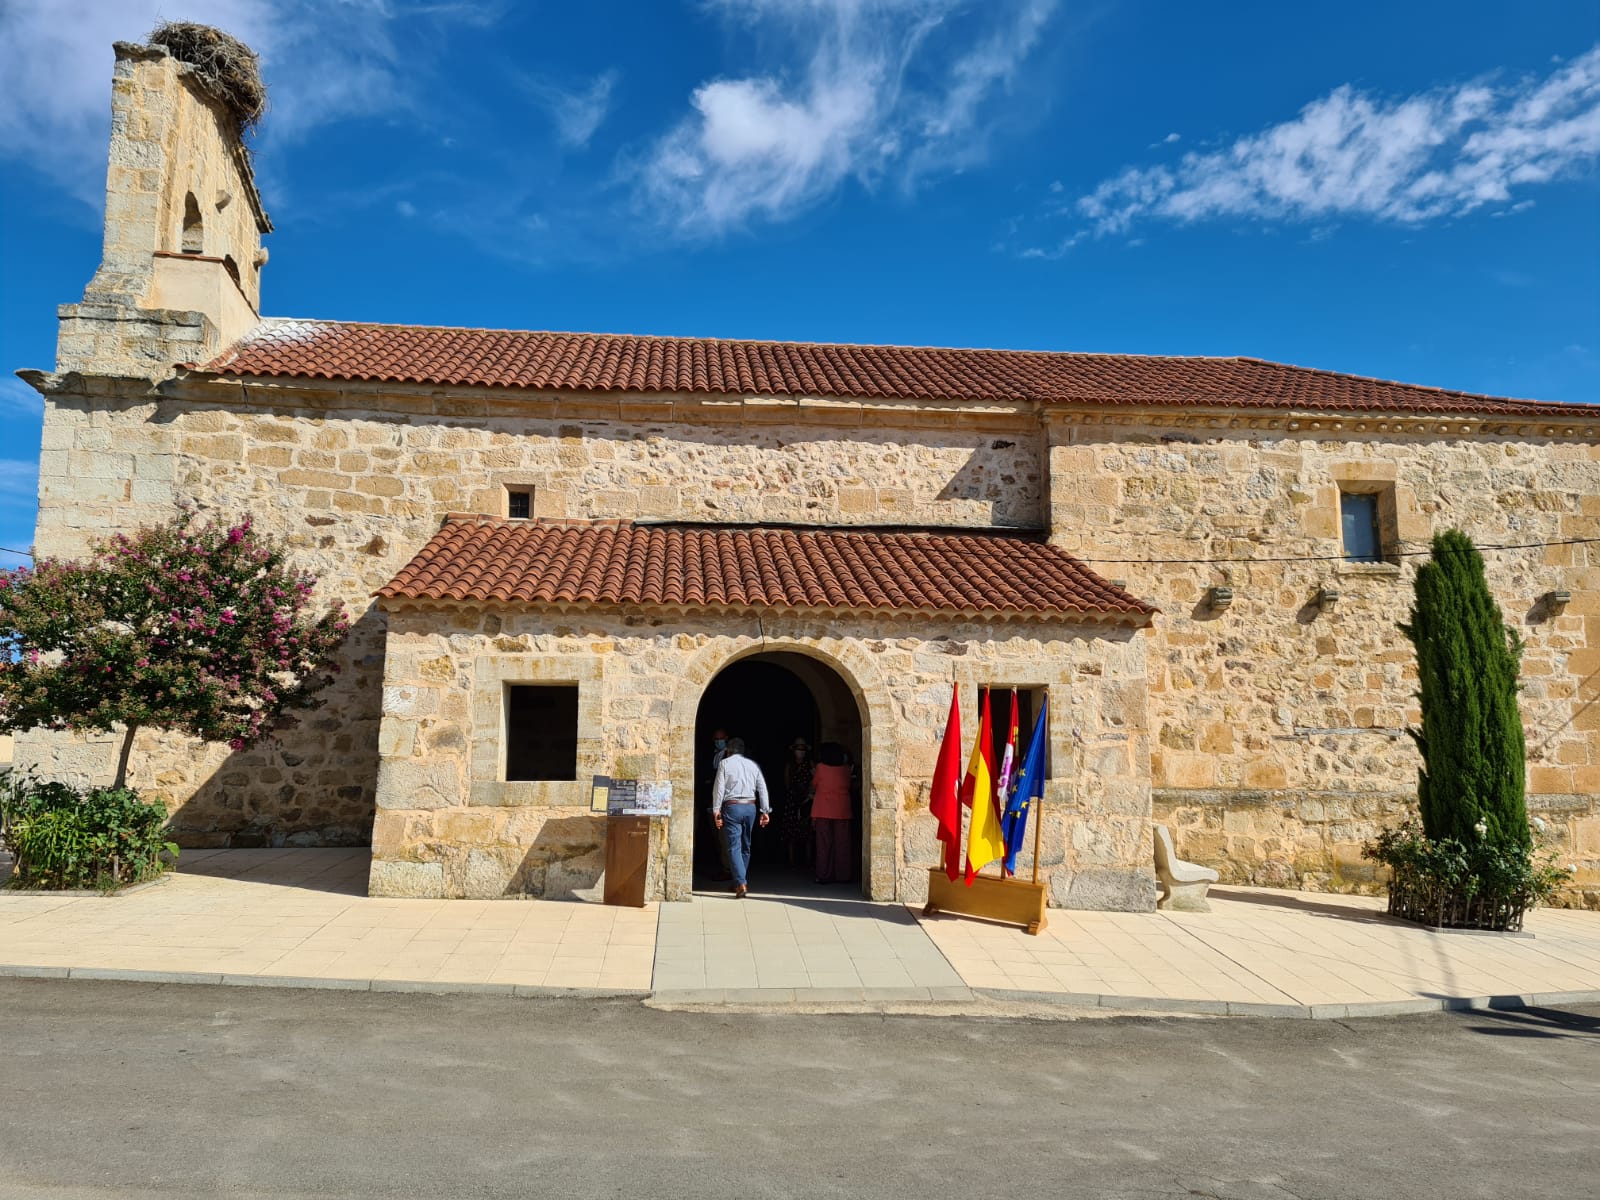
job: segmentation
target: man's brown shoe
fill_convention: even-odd
[[[746,885],[738,885],[735,890],[735,897],[740,899],[745,898],[747,891]]]

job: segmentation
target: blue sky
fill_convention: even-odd
[[[587,4],[457,0],[193,0],[180,11],[148,0],[8,0],[0,9],[0,41],[25,48],[0,79],[0,547],[31,543],[40,407],[10,370],[52,364],[56,305],[77,299],[98,261],[112,40],[142,38],[159,12],[219,24],[261,49],[274,107],[255,145],[263,193],[277,227],[263,279],[267,315],[669,334],[1261,357],[1488,393],[1577,401],[1600,401],[1600,9],[1592,1],[1535,3],[1060,3],[1049,0],[591,0]]]

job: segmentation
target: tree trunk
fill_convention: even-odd
[[[134,737],[139,727],[138,723],[130,723],[126,727],[113,786],[120,789],[126,785],[127,769]]]

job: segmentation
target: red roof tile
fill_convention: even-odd
[[[385,325],[274,319],[264,323],[202,369],[223,374],[562,391],[735,394],[966,401],[1208,406],[1361,412],[1543,416],[1581,416],[1590,406],[1505,399],[1390,382],[1245,358],[1151,357],[1076,353],[763,342]]]
[[[454,515],[377,596],[385,599],[547,605],[643,606],[712,610],[795,610],[916,611],[996,618],[1066,616],[1144,621],[1156,608],[1101,579],[1069,554],[1020,536],[635,524],[630,522],[517,521]]]

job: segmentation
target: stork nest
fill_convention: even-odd
[[[190,66],[203,86],[233,114],[242,131],[255,129],[267,109],[267,93],[260,72],[258,55],[241,41],[211,26],[187,21],[166,21],[157,25],[148,36],[147,44],[164,47],[173,58]]]

